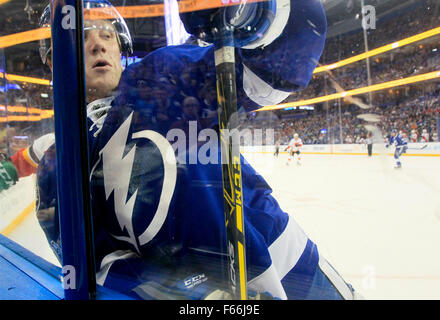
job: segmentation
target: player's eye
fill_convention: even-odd
[[[106,30],[102,30],[100,34],[101,34],[101,37],[107,40],[111,39],[112,37],[112,35],[110,31]]]
[[[104,26],[100,28],[100,36],[104,39],[109,40],[115,37],[115,33],[113,29],[112,28],[107,26]]]

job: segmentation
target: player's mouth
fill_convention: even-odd
[[[112,65],[106,60],[104,59],[99,59],[92,65],[92,69],[97,71],[101,71],[110,69]]]

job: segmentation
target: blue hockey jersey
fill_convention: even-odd
[[[403,148],[407,146],[408,144],[408,140],[401,135],[403,134],[396,134],[398,135],[394,136],[391,135],[389,139],[389,145],[391,145],[397,148]]]
[[[201,110],[216,111],[216,102],[208,104],[206,97],[216,91],[213,46],[180,45],[161,48],[124,70],[116,96],[106,102],[112,107],[98,117],[89,117],[90,136],[89,141],[93,222],[98,283],[142,299],[204,299],[216,289],[228,291],[228,264],[223,206],[222,172],[220,162],[217,117]],[[242,158],[242,167],[247,274],[250,292],[266,292],[273,297],[283,299],[336,299],[352,297],[352,291],[319,253],[315,245],[306,235],[291,216],[282,210],[271,194],[271,189],[262,177]],[[278,103],[287,97],[291,91],[306,87],[323,50],[326,31],[326,20],[320,0],[292,0],[289,21],[282,35],[267,47],[253,50],[236,50],[237,60],[236,64],[238,105],[242,111],[254,110],[265,102]],[[52,146],[41,161],[38,171],[39,208],[38,217],[52,247],[62,261],[56,207],[55,150]],[[186,102],[194,101],[194,97],[200,104]]]

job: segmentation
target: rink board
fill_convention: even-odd
[[[367,146],[364,144],[352,144],[326,145],[315,144],[311,145],[304,145],[301,149],[302,154],[330,155],[363,155],[367,154]],[[429,156],[440,157],[440,142],[434,143],[409,143],[407,153],[403,156]],[[242,153],[274,153],[275,149],[275,145],[271,145],[267,146],[248,146],[242,147]],[[386,148],[385,144],[373,144],[373,155],[378,155],[383,154],[392,155],[394,151],[393,147]],[[281,145],[279,149],[280,153],[284,152],[288,145]]]

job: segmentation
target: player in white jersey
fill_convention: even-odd
[[[429,134],[427,130],[428,129],[423,129],[420,142],[429,142]]]
[[[408,138],[406,132],[403,130],[399,130],[399,136],[400,134],[402,138],[408,140]]]
[[[418,142],[418,134],[416,130],[414,128],[411,132],[411,134],[410,139],[412,143],[414,143]]]
[[[289,154],[287,165],[289,165],[295,156],[296,153],[297,155],[297,164],[300,165],[301,163],[301,149],[303,145],[302,141],[298,134],[294,133],[294,138],[290,141],[286,150],[288,150]]]
[[[11,160],[15,167],[18,173],[18,177],[24,177],[33,174],[37,172],[38,165],[43,156],[46,151],[55,141],[55,137],[54,133],[50,133],[37,138],[32,144],[25,148],[22,148],[11,157]]]

